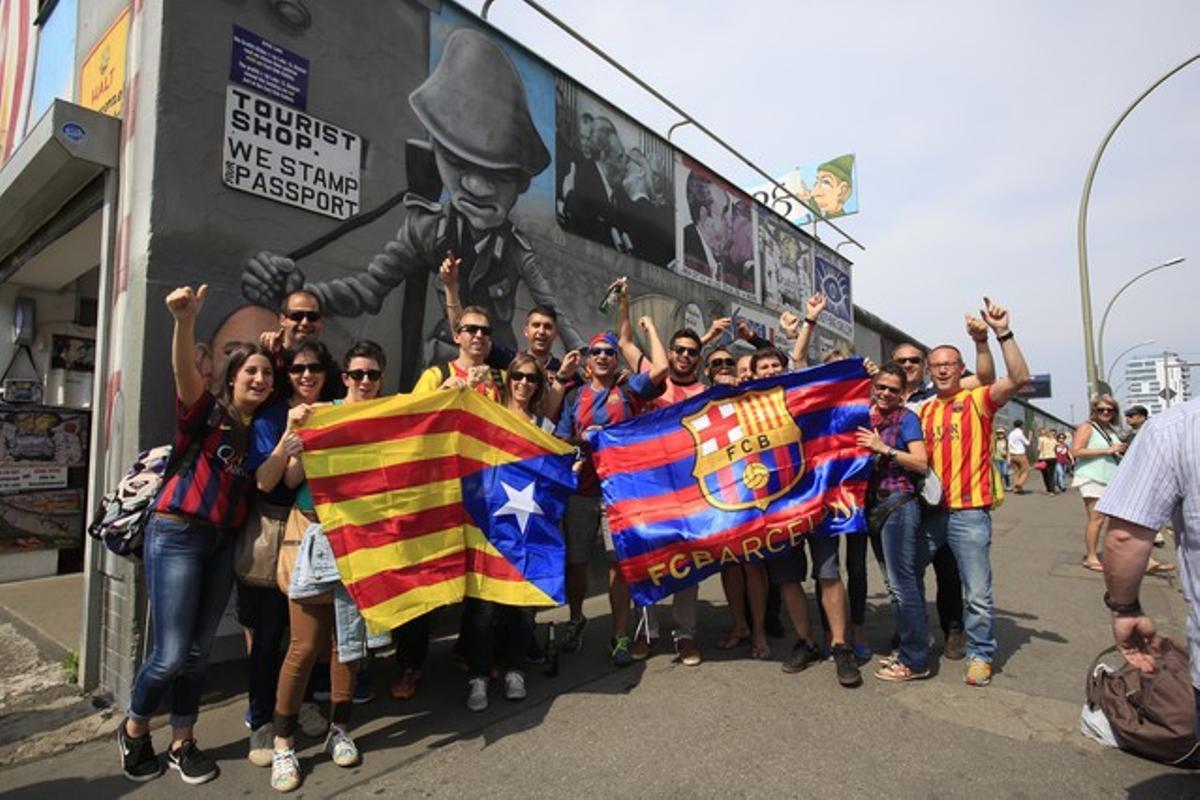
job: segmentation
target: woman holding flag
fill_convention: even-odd
[[[336,571],[331,582],[317,575],[335,570],[332,553],[315,514],[312,494],[305,482],[304,466],[298,456],[291,456],[282,479],[297,491],[295,513],[301,514],[308,523],[289,590],[290,644],[280,671],[274,719],[274,753],[270,786],[283,793],[297,789],[302,781],[294,748],[294,732],[308,679],[322,649],[331,649],[330,668],[331,690],[330,726],[324,747],[338,766],[351,767],[360,761],[359,751],[347,731],[352,704],[355,675],[355,662],[342,659],[339,636],[345,636],[345,615],[338,613]],[[348,390],[344,403],[366,402],[379,396],[386,359],[380,345],[365,340],[354,345],[343,359],[342,380]],[[305,402],[289,410],[286,437],[307,420],[314,406]],[[303,562],[305,551],[313,552],[312,563],[307,570]]]

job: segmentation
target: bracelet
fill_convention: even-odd
[[[1140,616],[1142,611],[1139,600],[1135,598],[1132,602],[1123,604],[1116,603],[1112,601],[1107,590],[1103,597],[1103,602],[1109,610],[1119,615],[1126,616]]]
[[[1013,339],[1015,334],[1010,330],[1002,334],[997,334],[997,341],[1001,343]]]
[[[446,301],[444,305],[448,308],[457,308],[461,307],[459,303]]]
[[[811,326],[815,326],[817,324],[817,320],[808,318],[807,317],[804,319],[804,323]]]

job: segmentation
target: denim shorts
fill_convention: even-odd
[[[835,580],[840,577],[839,553],[840,536],[829,537],[809,535],[807,539],[807,545],[812,554],[813,566],[813,578]],[[804,546],[796,546],[784,555],[767,561],[768,576],[774,584],[803,583],[808,577],[808,561]]]

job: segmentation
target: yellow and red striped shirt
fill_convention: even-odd
[[[919,414],[927,448],[930,468],[943,484],[942,506],[951,509],[968,509],[989,508],[993,503],[991,447],[993,432],[993,417],[998,408],[990,396],[988,386],[963,390],[949,398],[933,397],[920,407]]]

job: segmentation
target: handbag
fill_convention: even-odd
[[[288,507],[274,505],[259,499],[235,541],[234,550],[234,570],[238,579],[247,585],[259,587],[271,587],[277,584],[277,563],[285,527],[290,511]]]
[[[280,591],[289,596],[292,580],[299,554],[300,545],[308,528],[312,523],[298,508],[293,507],[287,517],[276,563],[276,584]],[[292,601],[307,604],[332,604],[332,593],[326,593],[318,596]]]

